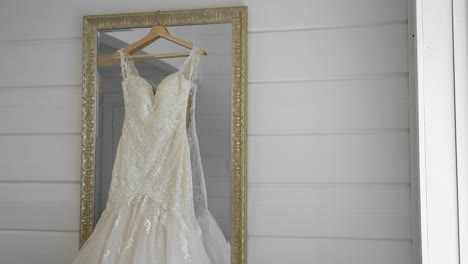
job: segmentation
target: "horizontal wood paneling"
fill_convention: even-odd
[[[384,77],[378,79],[356,80],[346,80],[301,82],[261,83],[249,84],[249,108],[264,107],[269,106],[290,107],[294,105],[312,105],[317,104],[334,106],[341,105],[351,105],[349,106],[362,105],[377,106],[383,104],[394,106],[406,105],[409,103],[408,94],[408,76],[399,76],[394,78]]]
[[[315,239],[293,238],[251,237],[247,240],[248,250],[248,263],[292,264],[306,264],[315,263],[326,264],[349,263],[398,264],[411,264],[412,247],[409,241],[362,240],[344,239]]]
[[[46,232],[24,231],[0,231],[0,259],[1,263],[10,264],[27,264],[32,263],[36,264],[71,263],[78,250],[79,237],[78,232]]]
[[[277,32],[249,35],[249,81],[255,82],[270,80],[301,80],[319,76],[353,75],[388,72],[408,72],[406,36],[407,28],[406,23],[376,27],[351,28],[332,30]],[[0,64],[0,70],[10,77],[0,79],[0,87],[10,86],[51,85],[77,85],[81,83],[81,41],[77,39],[66,41],[44,42],[14,45],[4,45],[0,51],[0,56],[12,63],[6,64]],[[24,59],[18,61],[14,54],[23,53]],[[49,54],[55,54],[55,60],[49,60]],[[21,74],[17,69],[22,68]],[[59,70],[63,74],[56,74]],[[293,64],[295,67],[286,67]],[[294,42],[288,41],[294,38]],[[289,52],[277,52],[286,50]]]
[[[81,106],[70,106],[44,107],[37,106],[35,107],[26,106],[22,107],[8,107],[10,108],[0,110],[0,119],[8,125],[0,126],[0,134],[12,134],[16,133],[21,134],[50,133],[80,133],[81,129],[81,125],[80,121],[81,115]]]
[[[272,132],[306,132],[318,130],[348,129],[376,129],[399,128],[409,128],[408,107],[408,78],[398,78],[369,80],[323,81],[313,82],[250,84],[249,89],[249,111],[248,128],[249,134]]]
[[[5,108],[10,107],[10,108],[30,106],[31,107],[49,107],[72,106],[81,106],[81,86],[72,86],[50,87],[36,87],[23,88],[20,87],[16,88],[6,88],[0,89],[0,108]]]
[[[81,133],[81,87],[40,87],[18,88],[6,88],[0,89],[0,119],[5,125],[0,127],[0,134],[10,134],[17,133],[21,134],[42,133]],[[2,78],[6,80],[11,78]]]
[[[272,132],[279,133],[301,133],[313,132],[319,130],[338,130],[381,129],[404,128],[408,126],[408,118],[406,114],[407,108],[403,105],[399,108],[395,106],[384,105],[364,106],[339,105],[335,106],[313,105],[299,105],[288,107],[268,107],[252,109],[252,116],[248,119],[249,133],[254,134],[259,134]]]
[[[311,135],[250,137],[248,143],[249,148],[248,159],[248,179],[249,183],[370,183],[410,183],[409,147],[409,133],[404,133],[358,134],[342,135]]]
[[[249,58],[248,77],[250,82],[279,80],[283,81],[304,80],[329,76],[342,76],[390,72],[408,72],[407,57],[407,24],[396,24],[374,27],[352,28],[329,30],[305,31],[275,32],[249,35]]]
[[[79,191],[80,187],[80,183],[0,183],[0,204],[15,204],[42,203],[69,202],[79,202],[80,198]]]
[[[41,230],[64,231],[79,231],[78,225],[79,227],[80,211],[79,202],[60,202],[56,201],[48,203],[44,203],[31,201],[27,203],[22,203],[0,204],[0,212],[3,212],[0,216],[0,230]]]
[[[13,45],[3,45],[0,51],[0,57],[2,57],[2,61],[7,63],[0,63],[0,72],[2,72],[2,76],[8,76],[8,78],[0,78],[0,87],[45,86],[68,85],[81,85],[81,57],[82,52],[80,39],[72,39],[70,40],[64,40],[44,42],[33,42],[29,43],[25,42],[17,43]],[[20,53],[21,59],[17,58]]]
[[[318,184],[310,186],[299,184],[295,186],[279,185],[272,186],[262,185],[249,187],[248,214],[248,232],[250,236],[261,236],[333,238],[349,238],[398,239],[411,240],[410,186],[372,186],[334,185],[326,186]]]
[[[36,135],[14,136],[16,135],[6,136],[4,135],[0,137],[0,146],[9,151],[0,151],[0,167],[3,171],[0,175],[0,182],[5,180],[10,181],[71,181],[78,182],[80,179],[81,140],[80,135]]]
[[[99,2],[88,0],[83,0],[72,6],[68,3],[56,0],[50,0],[38,2],[34,1],[21,0],[2,4],[5,8],[0,8],[0,31],[5,33],[0,36],[0,40],[58,38],[81,37],[81,24],[83,15],[106,13],[124,13],[157,10],[197,8],[215,6],[224,6],[247,5],[249,9],[249,30],[253,31],[281,29],[291,29],[313,27],[328,27],[380,23],[388,21],[401,21],[407,19],[406,0],[387,1],[383,0],[339,0],[321,1],[295,0],[284,2],[278,2],[273,5],[267,0],[223,0],[222,2],[213,0],[203,0],[195,2],[185,1],[158,2],[157,7],[153,2],[146,0],[135,0],[130,7],[127,1],[121,0],[112,1],[112,6],[107,1]],[[29,8],[24,8],[25,4]]]
[[[258,1],[253,1],[245,1],[249,8],[249,30],[254,32],[267,30],[290,29],[306,28],[337,27],[353,25],[361,25],[391,21],[405,21],[407,18],[407,0],[394,0],[390,1],[382,0],[354,0],[350,1],[344,0],[305,0],[279,1],[273,5],[266,0]]]
[[[0,230],[5,229],[30,230],[49,230],[72,231],[78,231],[79,221],[79,183],[13,183],[0,183],[0,212]]]

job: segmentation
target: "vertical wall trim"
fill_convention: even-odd
[[[454,52],[454,68],[455,90],[456,135],[457,161],[458,208],[459,220],[459,244],[460,264],[468,264],[468,252],[464,249],[468,249],[468,79],[467,75],[468,71],[468,35],[467,18],[468,14],[467,10],[468,6],[466,0],[453,0],[453,30]]]
[[[416,78],[417,73],[416,52],[416,26],[414,1],[408,1],[407,5],[408,29],[407,37],[408,41],[408,58],[409,80],[408,86],[409,100],[409,113],[410,153],[410,165],[411,187],[411,194],[412,238],[412,264],[421,264],[421,234],[420,230],[421,226],[420,203],[419,181],[418,154],[418,105],[417,82]]]
[[[418,128],[417,132],[418,142],[417,141],[418,149],[417,153],[418,159],[418,170],[419,174],[418,181],[414,184],[418,184],[419,198],[419,208],[420,226],[421,264],[428,264],[428,233],[427,229],[428,225],[427,220],[427,204],[426,171],[425,140],[424,91],[419,83],[420,83],[419,77],[424,75],[422,64],[424,63],[423,56],[418,56],[418,49],[422,46],[420,39],[422,35],[422,17],[421,13],[422,5],[422,1],[415,0],[411,0],[413,9],[415,37],[414,41],[415,43],[415,58],[416,64],[414,68],[416,71],[414,78],[416,86],[417,113],[417,117]]]
[[[421,248],[423,264],[459,264],[457,201],[457,189],[456,166],[454,84],[452,25],[452,1],[424,0],[415,0],[416,29],[417,35],[416,45],[418,98],[419,174],[421,225]]]

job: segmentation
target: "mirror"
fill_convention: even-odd
[[[195,112],[195,117],[208,200],[209,208],[226,237],[230,239],[231,215],[231,163],[230,124],[231,96],[230,92],[231,80],[231,24],[215,24],[167,27],[168,31],[173,35],[190,42],[210,51],[209,56],[201,57],[197,72],[197,88]],[[122,90],[122,83],[121,68],[119,64],[110,65],[102,64],[98,62],[99,85],[96,141],[95,222],[97,222],[106,205],[118,143],[121,135],[124,116],[124,100]],[[134,28],[119,30],[98,30],[98,43],[97,54],[98,58],[110,55],[120,48],[125,47],[142,38],[149,32],[151,28]],[[186,58],[176,58],[142,60],[134,63],[140,75],[155,84],[159,84],[162,79],[175,72],[182,66]],[[163,38],[143,49],[139,54],[155,54],[177,52],[186,49]]]
[[[246,7],[164,11],[144,13],[88,16],[84,17],[82,148],[80,248],[92,233],[106,206],[113,173],[114,164],[124,121],[125,109],[120,62],[108,64],[109,55],[147,35],[151,27],[159,23],[167,28],[171,35],[199,46],[208,52],[208,56],[202,56],[195,75],[197,84],[194,120],[199,141],[200,153],[207,194],[208,208],[231,246],[231,263],[245,263],[246,221],[246,82],[246,50],[247,44]],[[133,62],[138,74],[156,87],[168,76],[178,71],[188,58],[149,59]],[[163,39],[158,39],[136,54],[156,54],[186,51],[188,49]]]

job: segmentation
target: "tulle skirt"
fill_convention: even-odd
[[[149,205],[146,200],[134,200],[127,205],[118,209],[105,209],[92,234],[83,246],[72,264],[110,263],[115,264],[197,264],[228,264],[230,257],[230,247],[212,216],[204,214],[198,219],[201,225],[188,225],[181,220],[179,215],[173,212],[161,213],[158,207]]]
[[[207,209],[198,215],[198,221],[201,228],[204,244],[210,259],[213,264],[230,264],[231,248],[218,224],[210,212]]]

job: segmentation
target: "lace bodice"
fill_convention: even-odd
[[[182,206],[191,201],[192,189],[190,159],[186,128],[186,112],[188,97],[194,85],[193,74],[198,64],[200,52],[198,47],[194,46],[185,62],[178,71],[165,77],[157,86],[153,93],[153,85],[139,75],[132,62],[121,59],[123,80],[122,82],[125,110],[122,133],[117,149],[107,207],[114,207],[140,196],[147,196],[156,202],[160,202],[166,206]]]

